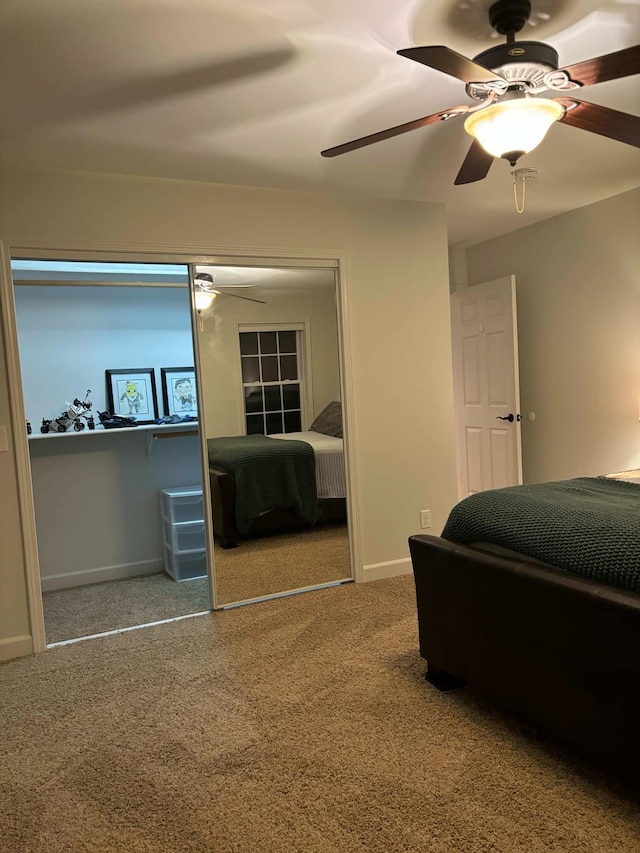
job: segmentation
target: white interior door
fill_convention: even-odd
[[[508,276],[452,293],[451,297],[454,392],[456,427],[458,490],[460,499],[482,490],[522,484],[521,440],[515,282],[515,276]]]

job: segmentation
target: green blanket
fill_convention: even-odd
[[[315,524],[320,514],[317,497],[315,463],[315,456],[312,446],[303,441],[274,439],[263,435],[250,435],[215,438],[207,440],[209,462],[227,471],[234,476],[236,491],[235,520],[238,531],[242,534],[248,533],[252,523],[261,513],[274,509],[288,509],[311,526]]]
[[[483,542],[501,546],[564,570],[620,588],[640,592],[640,485],[606,478],[578,478],[570,480],[512,487],[481,492],[468,497],[453,507],[441,537],[462,544]]]

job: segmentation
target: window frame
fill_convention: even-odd
[[[296,343],[298,367],[298,379],[294,381],[300,385],[300,397],[301,431],[308,431],[308,412],[313,411],[311,402],[313,398],[312,380],[310,366],[311,362],[310,341],[310,320],[297,321],[299,322],[243,323],[237,323],[237,337],[239,380],[239,408],[244,435],[247,431],[244,388],[253,386],[263,387],[276,384],[281,385],[295,380],[288,380],[269,383],[265,382],[245,383],[242,377],[242,355],[240,347],[240,334],[247,332],[275,332],[292,331],[296,333]]]

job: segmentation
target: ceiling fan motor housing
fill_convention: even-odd
[[[552,47],[542,42],[524,41],[497,45],[479,53],[473,61],[490,70],[497,70],[514,65],[520,65],[540,67],[546,72],[558,69],[558,52]]]
[[[531,15],[531,4],[530,0],[499,0],[489,8],[489,19],[492,27],[499,33],[505,35],[513,34],[520,31],[524,27]]]

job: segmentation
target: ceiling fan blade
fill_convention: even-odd
[[[210,292],[235,298],[237,298],[262,304],[267,304],[265,301],[249,297],[234,293],[226,293],[223,291],[215,288],[210,290]]]
[[[486,151],[478,141],[474,140],[471,145],[454,182],[455,186],[475,182],[484,179],[487,175],[493,162],[494,157]]]
[[[580,101],[573,98],[556,98],[557,101],[567,108],[564,115],[558,120],[562,123],[585,130],[638,147],[640,147],[640,117],[588,102]]]
[[[568,66],[560,70],[565,72],[573,82],[586,86],[610,80],[617,79],[640,73],[640,44],[622,50]]]
[[[399,55],[416,61],[461,80],[466,83],[484,83],[501,79],[499,75],[466,57],[445,46],[426,46],[404,49],[397,51]]]
[[[322,157],[334,157],[404,133],[446,120],[452,117],[468,112],[468,106],[460,106],[446,110],[374,133],[328,149],[321,151]]]

